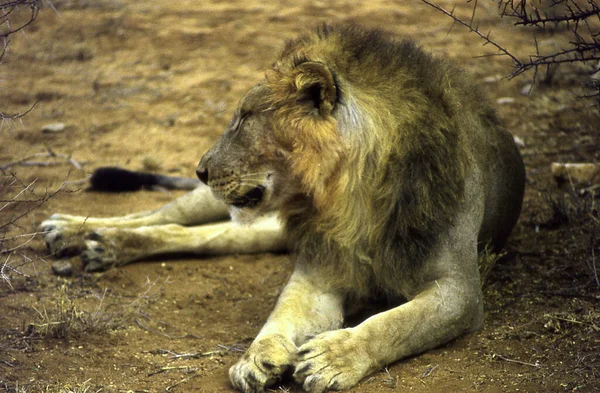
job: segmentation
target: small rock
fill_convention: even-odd
[[[591,186],[600,184],[600,164],[588,163],[552,163],[551,170],[553,176],[559,185],[568,184],[572,183],[576,185],[587,186]]]
[[[498,75],[493,75],[495,76],[489,76],[484,78],[483,81],[485,83],[495,83],[501,80],[502,78],[502,77]]]
[[[142,158],[142,164],[143,170],[152,172],[156,172],[160,170],[162,167],[162,163],[161,159],[155,156],[147,155]]]
[[[521,148],[525,147],[525,143],[524,142],[520,137],[516,136],[513,137],[515,138],[513,138],[516,145]]]
[[[500,97],[502,98],[498,98],[496,102],[497,102],[498,105],[510,104],[515,102],[515,99],[511,97]]]
[[[534,85],[532,83],[528,83],[524,85],[521,90],[520,93],[525,96],[529,96],[533,90]]]
[[[48,124],[42,127],[42,132],[45,133],[59,133],[63,132],[66,128],[66,125],[63,123],[55,123],[51,124]]]
[[[55,275],[66,277],[73,275],[73,266],[71,262],[67,261],[57,261],[52,264],[52,269]]]

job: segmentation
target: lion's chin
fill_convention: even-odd
[[[253,207],[246,207],[242,208],[229,205],[229,211],[232,221],[238,224],[243,225],[250,225],[266,213],[259,206]]]

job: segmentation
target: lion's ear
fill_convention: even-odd
[[[297,66],[295,70],[296,72],[295,84],[297,89],[297,102],[310,105],[319,114],[324,117],[329,116],[333,110],[337,97],[336,85],[332,74],[328,67],[322,63],[316,62],[306,62]]]

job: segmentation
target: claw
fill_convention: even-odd
[[[86,259],[84,255],[86,254],[82,254],[81,257],[84,264],[84,271],[87,272],[99,272],[107,270],[108,267],[101,262],[102,261],[91,259]]]
[[[49,233],[57,229],[56,225],[50,224],[46,224],[42,223],[40,226],[40,231],[44,233]]]
[[[274,335],[255,342],[239,362],[230,368],[229,374],[231,382],[235,388],[246,393],[253,392],[264,392],[266,388],[270,387],[280,382],[282,378],[292,367],[294,361],[296,349],[295,345],[285,337],[278,335]]]
[[[89,272],[105,271],[114,266],[117,258],[114,252],[114,247],[106,243],[107,241],[99,231],[93,231],[86,236],[85,249],[81,254],[81,259],[84,266],[84,271]]]
[[[102,236],[96,231],[91,231],[93,232],[89,232],[85,237],[86,240],[97,241],[98,241],[102,240]]]

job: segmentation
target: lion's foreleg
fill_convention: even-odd
[[[279,298],[276,306],[255,340],[275,334],[280,334],[291,340],[296,345],[300,345],[322,332],[340,327],[343,322],[343,296],[324,291],[322,285],[315,283],[317,279],[303,272],[300,267],[294,272]]]
[[[294,377],[309,392],[322,392],[326,390],[336,390],[347,389],[353,386],[366,376],[397,360],[440,345],[469,330],[480,326],[482,314],[479,290],[465,289],[465,283],[463,279],[443,278],[429,283],[423,291],[411,301],[394,309],[374,315],[356,327],[332,331],[321,334],[298,349],[298,360]]]
[[[419,281],[419,285],[404,288],[414,293],[411,300],[400,306],[373,316],[354,328],[342,329],[324,333],[309,341],[298,349],[298,360],[294,377],[309,392],[321,392],[329,389],[334,390],[347,389],[359,382],[362,378],[388,364],[403,358],[443,344],[465,332],[480,328],[483,320],[483,306],[477,260],[477,235],[483,216],[483,200],[477,187],[471,187],[461,211],[446,234],[442,235],[431,255],[412,276]],[[403,287],[403,283],[398,281],[398,288]]]
[[[232,384],[238,389],[245,392],[258,392],[278,381],[282,374],[295,363],[297,347],[321,332],[339,328],[343,321],[343,297],[325,291],[299,268],[292,275],[288,283],[282,292],[275,308],[253,343],[239,362],[230,369],[229,373]]]

